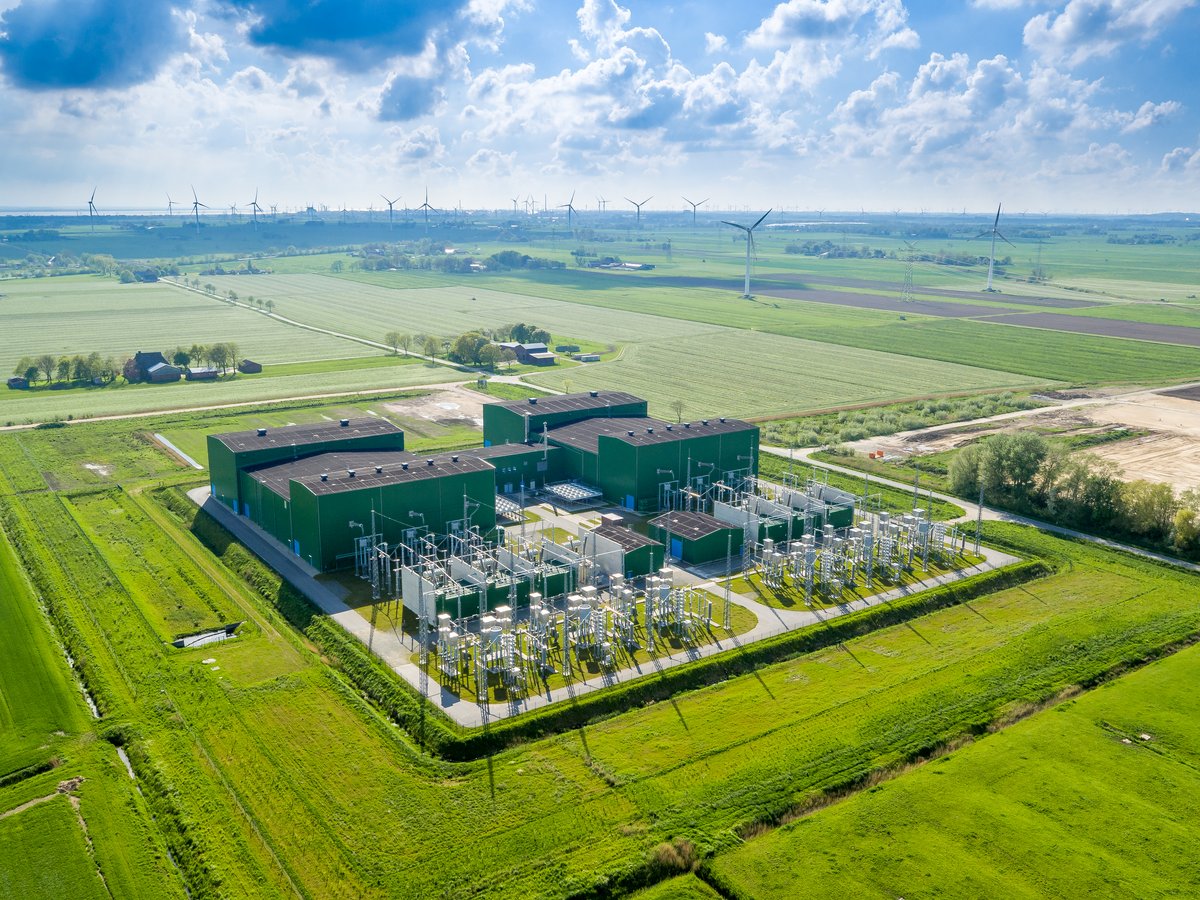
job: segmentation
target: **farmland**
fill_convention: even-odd
[[[740,897],[896,897],[932,893],[956,896],[1148,896],[1195,895],[1200,883],[1193,861],[1195,810],[1200,801],[1200,736],[1196,724],[1200,706],[1194,686],[1200,674],[1200,649],[1191,648],[928,764],[751,842],[713,863],[717,878]]]

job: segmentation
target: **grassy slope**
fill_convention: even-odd
[[[0,655],[0,775],[47,760],[64,741],[55,732],[75,735],[88,727],[81,697],[67,672],[65,660],[51,639],[42,613],[20,570],[7,536],[0,527],[0,634],[4,635],[5,650]]]
[[[1194,865],[1195,809],[1200,803],[1200,701],[1194,687],[1200,675],[1200,648],[1191,648],[905,775],[749,843],[714,863],[716,874],[742,897],[1049,896],[1190,896],[1200,892],[1200,877]]]

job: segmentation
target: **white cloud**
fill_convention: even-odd
[[[1128,122],[1122,129],[1122,133],[1130,133],[1151,127],[1176,114],[1182,109],[1182,105],[1176,101],[1167,101],[1156,104],[1147,100],[1130,118]]]
[[[918,42],[917,34],[907,25],[907,13],[901,0],[787,0],[778,5],[746,38],[747,47],[771,49],[790,46],[800,42],[848,42],[863,37],[870,48],[871,57],[890,47],[915,47]],[[859,25],[865,20],[870,24],[866,35],[859,35]]]
[[[1070,0],[1060,13],[1044,12],[1030,19],[1024,27],[1024,43],[1045,61],[1076,65],[1092,58],[1109,56],[1125,43],[1148,41],[1157,36],[1169,22],[1186,9],[1194,6],[1197,0]]]
[[[1160,170],[1165,173],[1188,173],[1200,171],[1200,149],[1189,147],[1177,147],[1164,155],[1161,161]]]
[[[705,53],[712,54],[725,50],[728,46],[728,41],[726,37],[710,32],[705,32]]]

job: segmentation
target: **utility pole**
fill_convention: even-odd
[[[975,538],[975,548],[974,553],[977,558],[980,553],[980,547],[984,492],[984,486],[981,478],[980,480],[978,506],[977,509],[977,524]]]

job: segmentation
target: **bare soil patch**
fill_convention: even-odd
[[[1001,313],[991,310],[987,314],[993,322],[1075,333],[1200,347],[1200,328],[1108,319],[1073,316],[1057,313]]]
[[[477,392],[458,386],[450,386],[443,389],[432,390],[420,397],[386,403],[384,407],[387,411],[412,418],[422,418],[443,426],[465,425],[478,428],[482,426],[482,407],[485,398]]]

